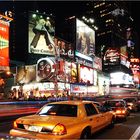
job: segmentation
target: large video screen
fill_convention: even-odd
[[[9,23],[4,21],[5,20],[0,20],[0,66],[9,66]]]
[[[81,65],[78,66],[79,79],[79,83],[89,84],[93,84],[94,74],[93,69],[92,68]]]
[[[56,54],[56,50],[54,42],[55,27],[55,23],[53,17],[49,16],[45,14],[42,14],[33,12],[29,12],[29,26],[28,30],[29,36],[28,47],[29,53],[39,54],[54,55]]]
[[[92,29],[87,25],[83,22],[77,19],[76,20],[76,50],[81,53],[88,56],[92,57],[95,53],[95,31]]]

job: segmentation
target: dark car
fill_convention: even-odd
[[[127,107],[131,110],[129,111],[136,112],[138,111],[138,102],[136,101],[138,101],[136,97],[127,97],[122,99],[125,100],[127,104]]]
[[[137,103],[138,111],[140,111],[140,97],[137,97]]]
[[[121,99],[111,99],[113,100],[108,100],[104,102],[104,106],[107,108],[113,109],[111,110],[115,112],[114,113],[116,117],[117,120],[118,118],[126,120],[128,115],[130,114],[129,110],[128,109],[125,101]]]

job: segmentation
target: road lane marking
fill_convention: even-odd
[[[130,138],[129,140],[136,140],[140,133],[140,126],[139,126]]]

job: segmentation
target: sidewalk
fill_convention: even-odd
[[[9,119],[10,118],[23,115],[25,114],[26,115],[33,114],[37,112],[46,102],[47,104],[47,101],[9,101],[11,102],[7,101],[0,101],[0,121],[5,121]]]
[[[23,114],[27,114],[36,113],[39,109],[40,108],[32,107],[17,107],[17,109],[14,105],[14,107],[10,106],[5,105],[7,106],[3,108],[2,109],[0,104],[0,106],[0,117],[11,116],[19,115]]]
[[[0,100],[0,105],[5,105],[16,104],[14,105],[21,104],[19,105],[27,104],[25,105],[30,104],[41,104],[49,102],[47,101],[14,101],[4,100]]]

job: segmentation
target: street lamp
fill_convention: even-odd
[[[105,97],[106,89],[106,84],[104,80],[103,89],[104,95]]]

